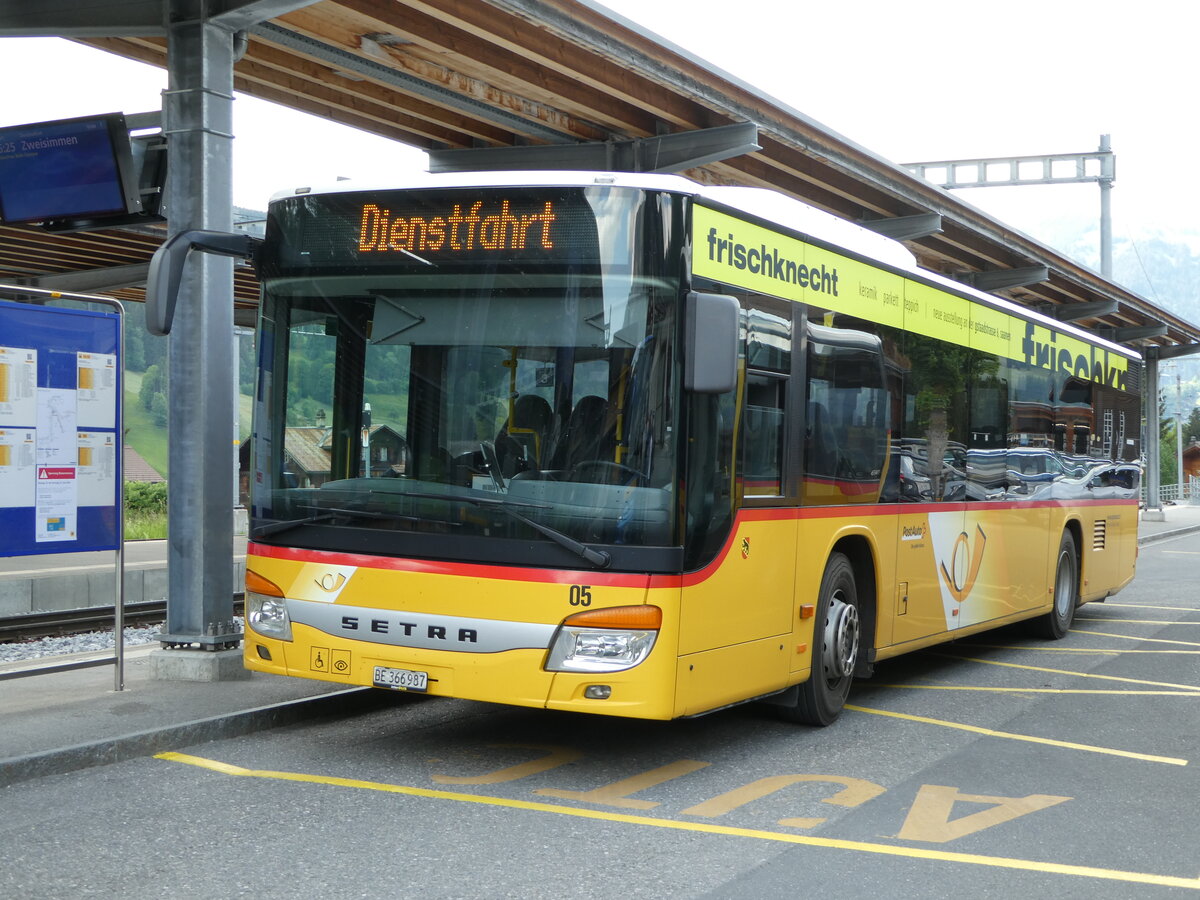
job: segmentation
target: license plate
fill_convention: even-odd
[[[421,692],[427,692],[428,676],[426,672],[375,666],[373,672],[373,682],[376,687],[381,687],[395,690]]]

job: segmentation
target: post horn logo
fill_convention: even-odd
[[[944,561],[939,564],[940,574],[948,590],[959,604],[963,603],[973,589],[980,570],[987,538],[981,527],[976,525],[976,539],[973,549],[969,547],[970,541],[968,535],[964,532],[959,535],[955,542],[951,559],[951,567],[948,571]]]
[[[319,579],[314,579],[314,583],[322,590],[328,593],[334,593],[340,590],[347,580],[346,576],[341,573],[327,573]]]

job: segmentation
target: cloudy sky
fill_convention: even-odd
[[[1003,4],[965,3],[960,0],[852,0],[827,4],[763,0],[606,0],[606,6],[888,160],[901,161],[1092,151],[1107,132],[1117,157],[1117,183],[1112,197],[1116,237],[1162,232],[1168,235],[1200,234],[1196,219],[1200,196],[1191,156],[1200,143],[1195,97],[1200,4],[1179,0],[1090,0],[1085,5],[1057,0],[1008,0]],[[378,180],[423,166],[423,155],[369,135],[241,96],[235,104],[235,204],[261,209],[274,191],[343,176]],[[129,113],[157,109],[165,72],[56,39],[1,38],[7,72],[39,73],[21,90],[7,89],[0,100],[0,125],[119,110]],[[984,189],[960,192],[964,200],[1043,240],[1096,223],[1099,188],[1089,185]]]
[[[1194,149],[1200,145],[1196,92],[1200,4],[1178,0],[1088,0],[1007,0],[1003,4],[956,0],[847,0],[841,3],[780,3],[773,0],[607,0],[604,4],[887,159],[898,162],[1094,151],[1102,134],[1110,134],[1118,165],[1113,199],[1114,228],[1140,234],[1155,228],[1196,230],[1197,177],[1188,174]],[[976,189],[959,192],[965,200],[1031,233],[1062,218],[1090,224],[1099,214],[1099,187],[1084,185]]]

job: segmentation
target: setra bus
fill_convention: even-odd
[[[761,698],[795,721],[825,726],[839,715],[854,677],[899,654],[1026,619],[1040,636],[1063,638],[1079,603],[1104,599],[1129,583],[1135,570],[1141,411],[1140,358],[1130,350],[928,271],[900,244],[765,189],[704,186],[678,176],[523,172],[419,177],[402,190],[300,190],[273,198],[256,264],[262,281],[247,550],[245,663],[251,670],[482,701],[653,719],[689,717]]]

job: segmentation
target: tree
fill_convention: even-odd
[[[139,393],[139,400],[144,409],[152,412],[154,396],[163,394],[163,375],[159,365],[151,365],[144,373]]]
[[[160,392],[153,395],[150,411],[155,425],[161,427],[165,427],[168,422],[169,411],[166,396]]]
[[[1185,447],[1194,442],[1200,441],[1200,407],[1194,407],[1188,419],[1183,422],[1183,436]]]
[[[141,329],[126,327],[125,332],[124,348],[125,354],[125,367],[127,371],[140,372],[145,371],[145,356]]]

